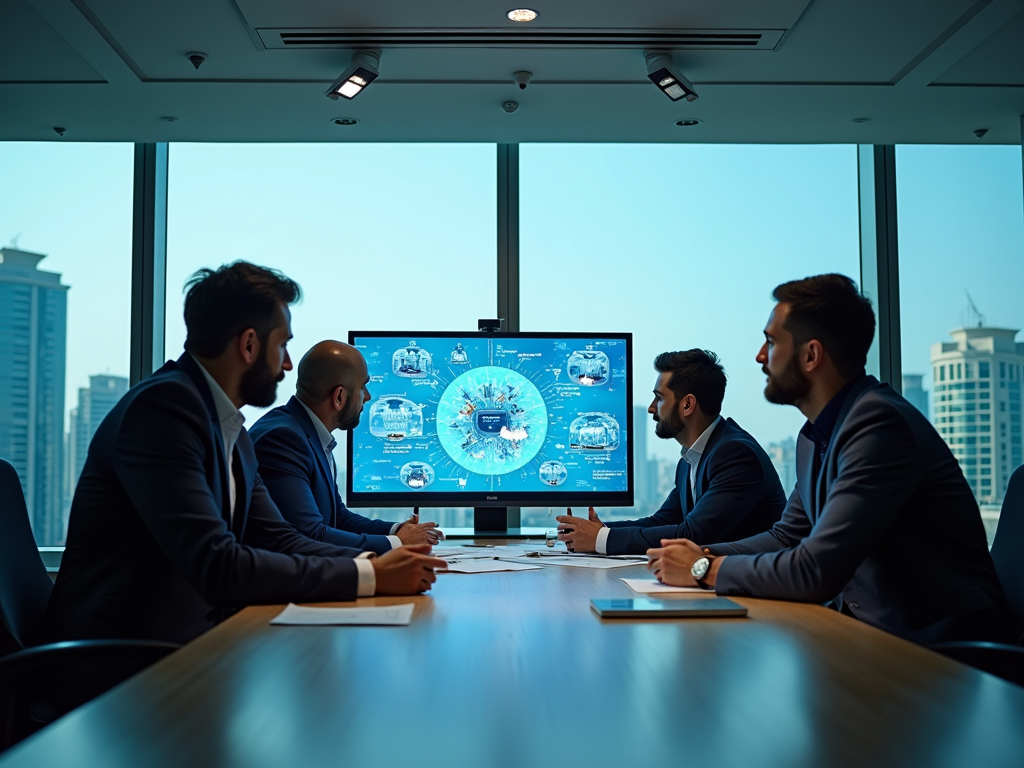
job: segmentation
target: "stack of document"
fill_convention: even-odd
[[[400,626],[409,625],[413,614],[414,604],[407,604],[388,606],[343,608],[298,606],[291,603],[269,623],[276,625],[385,625]]]

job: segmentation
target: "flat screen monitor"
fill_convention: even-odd
[[[633,498],[631,334],[397,332],[353,331],[348,339],[367,359],[371,400],[365,405],[359,425],[348,431],[347,505],[357,507],[423,506],[428,507],[467,506],[475,507],[599,505],[632,506]]]

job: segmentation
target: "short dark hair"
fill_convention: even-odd
[[[864,372],[867,356],[875,333],[875,315],[870,301],[858,288],[855,282],[845,275],[832,273],[814,276],[781,284],[774,289],[772,296],[778,302],[788,304],[789,310],[783,327],[791,334],[798,345],[816,338],[828,353],[840,375],[849,378]]]
[[[708,350],[691,349],[685,351],[663,352],[656,357],[654,363],[655,369],[660,373],[672,372],[667,385],[679,400],[689,394],[694,396],[702,412],[710,417],[719,415],[726,388],[727,380],[724,368],[716,354]]]
[[[184,318],[187,331],[185,350],[202,357],[213,358],[220,356],[234,338],[248,328],[255,329],[261,344],[265,343],[276,322],[276,310],[279,303],[292,304],[301,297],[301,290],[298,284],[278,271],[261,267],[242,260],[216,269],[203,268],[192,274],[185,284]]]

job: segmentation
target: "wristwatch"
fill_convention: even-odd
[[[707,556],[703,556],[695,561],[691,567],[691,575],[700,587],[709,590],[709,586],[703,581],[710,567],[711,559]]]

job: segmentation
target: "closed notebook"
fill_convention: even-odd
[[[727,598],[717,597],[709,598],[662,600],[643,598],[591,599],[591,607],[602,618],[662,617],[667,618],[690,617],[694,618],[743,617],[747,616],[747,609]]]

